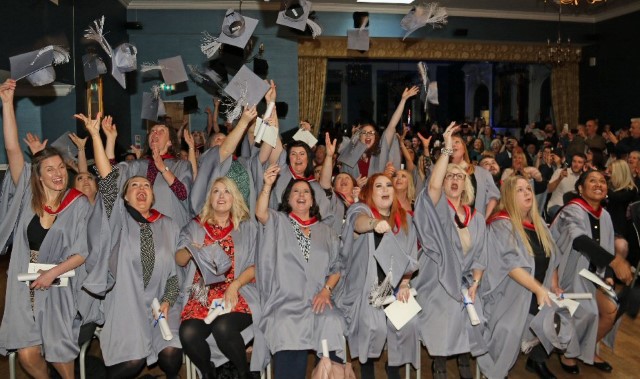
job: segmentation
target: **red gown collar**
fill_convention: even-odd
[[[400,230],[401,221],[400,216],[401,215],[397,212],[393,215],[395,223],[395,228],[392,230],[394,234],[398,234]],[[371,207],[371,210],[373,214],[375,219],[381,220],[384,218],[383,217],[375,207]]]
[[[465,212],[465,220],[460,220],[461,225],[463,225],[463,227],[467,227],[471,220],[475,214],[475,208],[473,212],[471,212],[471,208],[467,205],[463,205],[463,208]],[[454,211],[456,216],[457,216],[457,211],[452,203],[448,198],[447,201],[449,205]]]
[[[202,221],[199,217],[195,217],[196,222],[198,222],[205,230],[205,231],[213,241],[218,241],[223,239],[234,229],[234,225],[231,219],[229,221],[229,225],[221,229],[214,228],[214,226]]]
[[[290,165],[288,165],[289,170],[293,178],[297,180],[303,180],[309,182],[315,181],[315,178],[312,176],[306,177],[298,175],[294,172]]]
[[[77,189],[71,188],[64,197],[62,201],[56,210],[54,210],[47,206],[44,206],[43,208],[45,212],[51,215],[56,215],[61,212],[65,209],[76,200],[85,195]]]
[[[307,220],[303,220],[293,213],[289,213],[289,217],[292,219],[301,226],[304,227],[308,227],[317,223],[318,221],[317,217],[314,216]]]
[[[592,215],[598,219],[599,219],[602,213],[603,207],[601,206],[597,211],[582,198],[578,197],[571,200],[566,204],[575,204],[579,206]]]

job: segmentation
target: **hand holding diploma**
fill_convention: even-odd
[[[156,319],[154,326],[159,326],[163,339],[168,341],[172,339],[173,337],[172,333],[168,324],[166,316],[169,310],[169,303],[164,301],[161,305],[156,297],[154,298],[151,306],[154,318]]]
[[[471,325],[475,326],[480,324],[480,320],[472,300],[469,294],[469,289],[463,288],[462,290],[464,305],[470,319]],[[478,286],[472,286],[473,289]],[[474,292],[474,299],[475,297],[475,290]]]

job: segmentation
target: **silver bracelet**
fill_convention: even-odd
[[[441,150],[441,154],[443,155],[450,156],[453,154],[453,149],[451,148],[443,147]]]

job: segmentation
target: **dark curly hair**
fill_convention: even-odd
[[[300,182],[306,183],[309,188],[312,196],[313,202],[309,212],[309,217],[316,217],[321,221],[321,217],[319,209],[315,196],[315,192],[309,182],[301,179],[292,179],[284,190],[278,210],[288,214],[293,210],[289,204],[289,200],[293,186],[297,183]]]

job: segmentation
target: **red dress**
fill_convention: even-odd
[[[208,315],[209,305],[213,300],[223,298],[226,291],[229,285],[235,278],[235,274],[234,243],[230,232],[233,228],[233,224],[230,221],[230,225],[226,228],[214,225],[200,223],[207,231],[204,242],[206,247],[215,242],[219,243],[223,250],[229,257],[232,263],[230,270],[226,274],[226,281],[212,284],[209,288],[207,299],[207,305],[204,305],[191,294],[182,312],[181,317],[183,321],[189,319],[203,319]],[[238,302],[231,312],[251,313],[250,309],[245,299],[238,293]],[[197,268],[193,281],[193,285],[197,285],[201,279],[201,271]]]

